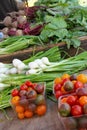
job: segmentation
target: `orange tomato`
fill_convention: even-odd
[[[33,112],[28,110],[27,109],[24,113],[24,114],[26,118],[30,118],[33,117]]]
[[[13,98],[12,96],[11,103],[14,105],[18,105],[20,98],[19,96],[14,96]]]
[[[24,113],[22,112],[20,113],[17,114],[17,115],[19,119],[24,119]]]
[[[87,81],[87,76],[84,74],[80,74],[77,76],[77,80],[83,83],[86,83]]]
[[[40,116],[44,115],[45,114],[47,109],[46,106],[47,105],[39,105],[41,106],[37,106],[36,111],[36,113]]]
[[[61,101],[61,103],[66,103],[67,102],[67,98],[62,98]]]
[[[66,90],[65,92],[63,85],[61,88],[61,92],[64,94],[67,94]]]
[[[77,80],[72,80],[73,85],[75,85],[76,81]]]
[[[61,78],[63,79],[61,80],[65,79],[69,79],[70,77],[70,75],[66,73],[64,74],[63,74]]]
[[[59,77],[57,77],[56,79],[55,77],[54,84],[56,84],[63,82],[61,81],[63,80]]]
[[[81,96],[79,99],[79,104],[83,106],[83,105],[87,104],[87,96]]]
[[[15,107],[15,111],[18,113],[24,112],[24,107],[20,105],[18,105]]]

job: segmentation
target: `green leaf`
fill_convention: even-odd
[[[41,32],[40,36],[41,40],[44,40],[42,41],[47,42],[48,40],[48,36],[50,32],[50,30],[49,29],[45,29]]]
[[[81,42],[79,39],[73,38],[71,40],[71,44],[72,44],[74,48],[76,48],[80,46]]]
[[[67,29],[59,29],[61,30],[57,30],[55,35],[60,38],[63,38],[67,36],[68,34],[68,33]]]
[[[56,28],[57,29],[66,28],[67,26],[67,24],[63,17],[58,17],[46,16],[45,20],[46,20],[47,23],[50,22],[47,26],[48,28],[52,28],[53,29],[52,25],[53,27],[54,25],[54,30]]]

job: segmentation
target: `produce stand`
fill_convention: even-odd
[[[56,8],[58,3],[54,2],[54,4],[47,2],[46,3],[48,7],[43,7],[44,1],[42,1],[42,6],[39,2],[35,4],[34,8],[27,7],[24,11],[24,14],[18,15],[16,11],[13,16],[10,12],[7,17],[10,17],[10,24],[6,25],[6,18],[4,21],[4,25],[9,29],[5,28],[3,34],[8,37],[3,37],[1,39],[2,44],[0,50],[0,130],[61,130],[65,130],[63,125],[59,117],[58,118],[59,109],[57,101],[58,98],[69,92],[70,94],[75,91],[76,95],[75,83],[79,82],[77,76],[72,79],[72,76],[78,73],[87,74],[87,59],[87,27],[86,10],[82,9],[81,12],[76,13],[77,8],[78,10],[77,5],[70,5],[70,8],[66,8],[68,4],[64,3],[60,3],[59,7],[66,7],[64,8]],[[77,85],[77,89],[83,86],[87,92],[87,76],[86,74],[84,80],[83,76],[84,84],[81,80],[80,84],[81,86]],[[78,99],[75,96],[75,102],[70,108],[70,113],[73,105],[79,105],[83,109]],[[87,123],[85,129],[83,129],[83,126],[76,126],[75,130],[87,130]],[[64,86],[67,82],[72,84],[68,86],[70,90],[64,90]],[[85,96],[87,100],[87,94],[84,90],[82,96]],[[82,111],[83,117],[85,113],[86,115],[85,109]],[[22,17],[23,19],[23,23],[19,22]],[[74,116],[71,113],[66,117]],[[46,103],[45,100],[45,89],[46,91]],[[45,110],[40,108],[41,107],[45,106]],[[73,10],[75,10],[75,14],[72,14]],[[67,99],[66,102],[60,102],[68,104]],[[7,35],[4,34],[7,29]],[[59,95],[56,95],[56,91],[57,91]],[[7,42],[3,40],[6,38]],[[45,84],[41,86],[40,83]],[[38,113],[38,106],[40,111]],[[86,102],[84,105],[87,105],[87,101]],[[37,22],[42,24],[36,24]],[[14,29],[14,23],[16,27]],[[82,16],[82,11],[84,15]],[[45,85],[44,89],[40,89],[44,87]],[[54,5],[54,8],[51,7]],[[36,16],[33,14],[36,13]],[[41,21],[38,20],[41,18]],[[26,113],[27,110],[28,116]],[[46,14],[46,18],[44,15]],[[35,24],[35,28],[33,25]],[[33,115],[29,115],[31,113]],[[57,15],[54,14],[57,13]]]

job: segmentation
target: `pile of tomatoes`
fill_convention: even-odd
[[[75,74],[71,75],[67,74],[64,74],[60,77],[55,78],[54,82],[53,91],[54,94],[57,100],[60,96],[68,94],[75,93],[78,88],[82,88],[87,87],[87,75],[83,74],[79,74],[77,75]]]
[[[61,77],[57,77],[54,81],[53,91],[56,98],[57,100],[58,98],[58,112],[60,116],[59,116],[64,124],[65,128],[68,130],[86,130],[87,128],[87,75],[85,74],[80,74],[76,75],[76,74],[71,75],[67,74],[63,74]]]
[[[11,93],[12,98],[11,99],[11,104],[17,114],[17,116],[19,119],[30,118],[34,116],[36,113],[39,116],[41,116],[45,114],[47,109],[46,105],[45,96],[45,83],[32,83],[31,81],[27,81],[21,85],[18,89],[13,89]]]
[[[58,111],[61,117],[60,117],[65,126],[67,130],[87,130],[87,97],[86,95],[82,96],[80,96],[76,94],[74,94],[70,95],[72,94],[68,95],[62,96],[59,98],[58,107]]]

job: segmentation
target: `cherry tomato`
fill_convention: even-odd
[[[79,105],[74,105],[73,107],[72,105],[71,112],[72,116],[77,116],[82,115],[83,111],[82,113],[82,107]]]
[[[80,88],[81,88],[83,87],[83,83],[79,81],[75,81],[77,82],[74,84],[75,89]]]
[[[59,89],[57,92],[56,90],[55,97],[58,99],[61,95],[62,97],[62,93]]]
[[[61,85],[63,86],[66,81],[70,81],[68,80],[70,79],[67,78],[63,79]]]
[[[26,84],[22,84],[20,87],[20,90],[28,90],[28,86]]]
[[[59,83],[54,86],[54,91],[57,91],[61,89],[61,83],[60,85]]]
[[[16,89],[14,89],[11,93],[12,96],[15,97],[13,96],[18,96],[19,95],[19,91]]]
[[[67,97],[67,103],[71,106],[75,104],[76,100],[76,98],[72,95],[71,95]]]
[[[32,87],[33,85],[34,84],[30,81],[26,81],[25,83],[28,87]]]

